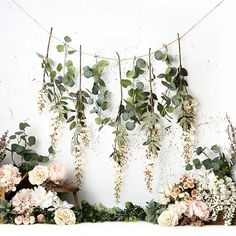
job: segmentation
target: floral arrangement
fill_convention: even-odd
[[[45,182],[49,180],[54,182],[58,184],[65,181],[66,173],[66,169],[61,165],[57,163],[51,163],[48,167],[39,165],[35,166],[33,170],[29,171],[29,181],[31,184],[31,188],[23,188],[16,192],[13,198],[9,201],[5,200],[6,199],[1,200],[0,210],[0,214],[4,223],[14,223],[18,225],[21,224],[33,224],[36,222],[43,223],[46,217],[43,213],[37,214],[37,212],[42,211],[42,212],[47,211],[54,213],[54,220],[56,224],[71,224],[75,223],[75,217],[74,212],[70,209],[74,206],[67,202],[62,200],[58,197],[56,192],[46,190],[44,186],[39,186]],[[17,190],[16,187],[22,181],[21,175],[19,169],[11,164],[5,164],[0,167],[0,173],[1,179],[0,184],[0,188],[4,189],[5,193],[13,192]],[[33,185],[39,185],[35,187],[33,189]]]

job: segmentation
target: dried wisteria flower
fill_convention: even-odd
[[[183,142],[183,151],[182,155],[184,159],[185,163],[187,163],[189,162],[194,151],[195,133],[195,124],[197,112],[197,103],[193,98],[187,97],[189,98],[185,100],[183,104],[183,109],[185,113],[186,116],[188,116],[188,120],[186,124],[189,126],[183,130],[182,136]]]
[[[115,167],[115,172],[116,174],[114,184],[114,194],[117,205],[118,204],[120,200],[121,189],[123,181],[123,174],[125,169],[127,165],[128,144],[128,135],[126,130],[124,126],[120,124],[119,123],[117,130],[112,133],[116,133],[115,141],[115,145],[113,151],[113,153],[109,156],[113,158],[113,159]]]
[[[42,90],[41,88],[38,94],[38,108],[41,114],[42,111],[43,112],[44,109],[46,105],[45,92],[45,91],[42,87]]]
[[[9,142],[9,139],[7,139],[8,133],[8,131],[6,131],[2,136],[0,139],[0,163],[3,161],[6,155],[6,148]]]
[[[160,148],[160,139],[161,141],[159,129],[157,127],[153,127],[150,131],[148,136],[148,140],[150,140],[150,143],[148,144],[148,148],[146,152],[146,157],[145,161],[146,161],[145,165],[144,174],[147,190],[150,192],[152,192],[153,188],[152,186],[154,177],[153,178],[154,173],[154,169],[155,165],[154,166],[155,161],[158,156],[158,152]]]
[[[228,115],[226,113],[226,118],[228,122],[227,132],[228,134],[228,138],[230,142],[230,155],[233,162],[236,162],[236,129],[233,125]]]
[[[54,155],[56,152],[58,140],[59,128],[60,130],[61,122],[60,113],[57,111],[53,111],[52,115],[51,116],[51,127],[50,142],[50,146],[52,150],[51,154]]]
[[[74,156],[75,160],[75,172],[76,184],[80,187],[81,187],[83,174],[84,172],[84,161],[83,157],[85,149],[87,148],[89,144],[89,140],[87,131],[87,127],[79,126],[75,131],[72,140],[71,148],[72,150],[72,155]]]

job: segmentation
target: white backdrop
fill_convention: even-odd
[[[177,33],[183,33],[220,0],[177,0],[83,0],[42,0],[38,1],[18,0],[17,2],[25,8],[47,28],[54,27],[54,34],[62,38],[65,34],[72,37],[74,46],[78,48],[81,43],[84,51],[114,57],[116,51],[120,52],[121,57],[126,57],[148,53],[148,47],[155,49],[175,38]],[[223,5],[219,8],[187,36],[182,41],[183,62],[189,73],[188,79],[191,93],[195,96],[199,103],[198,134],[198,145],[211,145],[217,143],[227,148],[228,144],[226,130],[225,112],[227,111],[236,125],[235,92],[236,81],[235,62],[236,39],[235,26],[234,0],[226,0]],[[1,31],[0,44],[0,132],[7,130],[11,132],[16,130],[20,121],[26,121],[32,125],[31,132],[38,137],[37,150],[46,155],[49,141],[49,116],[47,112],[40,115],[37,108],[37,94],[42,82],[42,71],[40,65],[40,61],[35,52],[45,53],[48,36],[8,0],[0,0],[0,27]],[[142,139],[138,133],[138,129],[131,133],[130,161],[126,174],[121,199],[121,205],[129,200],[142,205],[147,201],[153,198],[157,198],[158,189],[169,182],[174,182],[183,171],[184,167],[183,161],[180,155],[181,149],[180,131],[174,123],[170,133],[165,136],[161,153],[156,164],[154,187],[154,194],[149,194],[146,190],[143,175],[143,163],[145,151],[142,147]],[[99,132],[93,120],[95,118],[88,114],[89,131],[91,142],[90,148],[85,156],[86,160],[84,184],[80,194],[80,199],[86,199],[93,203],[101,202],[109,206],[114,206],[113,187],[113,181],[114,173],[109,156],[112,150],[112,131],[108,126]],[[57,160],[63,163],[71,170],[70,175],[73,180],[73,158],[70,153],[70,144],[71,134],[66,126],[61,132],[57,156]],[[111,63],[106,78],[113,93],[112,97],[114,105],[111,112],[116,112],[118,103],[116,89],[118,80],[117,63]],[[90,65],[96,61],[92,58],[86,57],[82,59],[86,65]],[[177,45],[173,44],[169,49],[172,54],[177,55]],[[130,62],[123,65],[124,73],[131,66]],[[58,43],[53,39],[51,50]],[[78,61],[78,54],[73,58]]]

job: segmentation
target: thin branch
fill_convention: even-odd
[[[122,105],[123,97],[123,95],[122,82],[121,83],[122,79],[121,66],[121,61],[120,56],[118,52],[116,52],[118,59],[118,63],[119,73],[120,87],[120,105]]]
[[[82,103],[82,47],[80,44],[79,55],[79,94],[77,96],[77,109],[79,109]],[[77,121],[78,119],[78,110],[77,112]],[[80,123],[81,121],[81,116],[80,118]]]
[[[181,46],[179,32],[177,35],[178,43],[179,57],[179,63],[180,65],[179,66],[181,71],[182,67],[182,63],[181,50]]]
[[[79,58],[80,62],[79,69],[79,91],[81,95],[82,81],[82,47],[80,44],[80,48],[79,51],[80,49],[79,53],[80,57]]]
[[[45,66],[44,64],[43,80],[43,83],[45,83],[46,71],[47,71],[47,67],[48,65],[50,69],[50,66],[48,62],[48,58],[49,54],[50,44],[52,35],[53,27],[51,27],[49,35],[48,43],[47,48],[46,55],[44,61]]]
[[[152,81],[152,71],[151,56],[151,48],[149,48],[149,67],[148,65],[149,71],[149,81],[150,93],[151,107],[151,111],[154,112],[154,105],[153,96]]]

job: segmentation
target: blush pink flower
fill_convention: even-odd
[[[18,168],[14,166],[11,164],[5,164],[0,167],[0,188],[4,188],[5,190],[5,192],[14,191],[16,190],[16,185],[18,185],[19,184],[21,180],[21,176]]]
[[[59,163],[52,163],[48,166],[49,174],[49,179],[53,182],[57,184],[62,183],[65,181],[67,175],[67,171],[65,167]]]
[[[196,216],[198,217],[202,220],[206,221],[208,218],[210,213],[208,208],[206,204],[204,202],[200,201],[191,201],[187,202],[187,212],[186,210],[185,215],[189,218],[193,218],[191,217]]]
[[[31,213],[35,206],[35,201],[33,197],[33,190],[31,189],[23,189],[16,193],[16,194],[12,199],[12,205],[14,210],[19,214]]]

